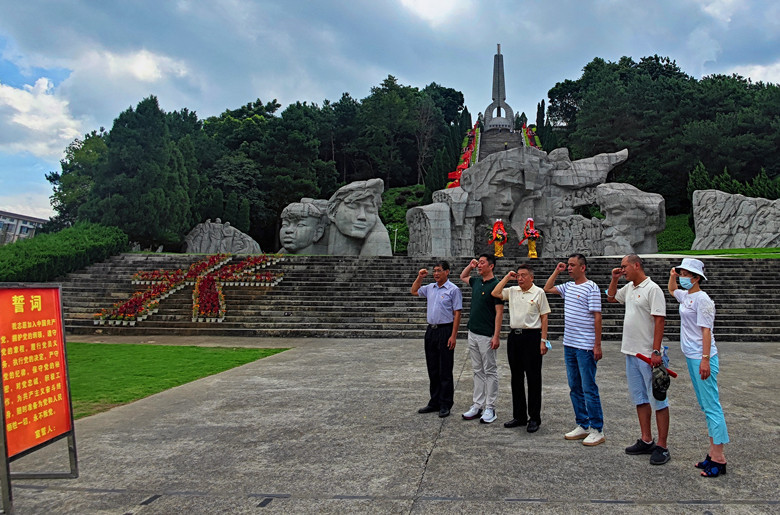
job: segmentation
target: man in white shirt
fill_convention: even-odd
[[[577,425],[574,429],[563,436],[568,440],[582,440],[583,445],[596,446],[605,442],[603,412],[598,387],[596,383],[597,362],[602,358],[601,335],[602,331],[601,298],[598,286],[586,276],[587,261],[585,256],[579,253],[569,255],[567,263],[559,263],[545,284],[544,292],[561,295],[564,300],[564,334],[563,338],[564,356],[571,399]],[[558,275],[566,269],[572,280],[555,286]]]
[[[626,448],[625,452],[631,455],[650,454],[650,464],[661,465],[669,461],[670,455],[667,444],[669,421],[668,398],[662,401],[655,399],[652,393],[652,369],[668,362],[662,344],[666,312],[666,306],[663,292],[659,286],[646,276],[642,260],[637,254],[631,254],[623,257],[620,267],[612,270],[611,281],[607,292],[608,302],[625,304],[626,308],[624,322],[621,351],[626,355],[626,373],[630,396],[636,407],[642,437],[634,444]],[[657,443],[653,440],[651,422],[653,408],[655,408],[658,437]],[[628,283],[619,290],[617,288],[619,278],[624,276]],[[651,365],[636,357],[638,353],[651,359]]]
[[[533,283],[534,278],[532,266],[523,264],[515,271],[509,271],[492,292],[492,296],[509,301],[510,329],[507,345],[507,355],[510,368],[513,403],[513,418],[503,425],[508,428],[518,427],[527,425],[527,432],[532,433],[538,431],[541,420],[542,380],[542,357],[547,351],[547,331],[550,308],[544,291]],[[506,288],[506,284],[515,278],[518,285]],[[528,399],[526,404],[525,385],[525,377],[528,382]]]

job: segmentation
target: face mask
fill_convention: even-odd
[[[682,288],[686,290],[690,289],[693,285],[693,283],[691,279],[686,277],[680,277],[679,280],[681,288]]]

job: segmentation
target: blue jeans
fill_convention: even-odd
[[[586,429],[591,428],[601,431],[603,430],[603,416],[598,388],[595,381],[595,377],[597,370],[597,364],[592,350],[585,350],[572,347],[564,346],[564,354],[571,399],[577,424]]]

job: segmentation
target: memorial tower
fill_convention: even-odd
[[[494,56],[493,81],[492,94],[492,103],[486,108],[484,116],[484,130],[499,129],[506,129],[508,130],[513,128],[514,114],[512,109],[506,102],[506,96],[505,79],[503,61],[503,57],[501,53],[501,45],[497,44],[497,52]],[[502,117],[502,108],[504,113]]]

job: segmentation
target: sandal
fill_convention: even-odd
[[[708,467],[702,471],[701,476],[706,477],[717,477],[721,474],[727,474],[726,463],[721,463],[710,461]]]
[[[693,465],[697,468],[702,469],[706,469],[712,462],[710,455],[708,454],[704,460]]]

